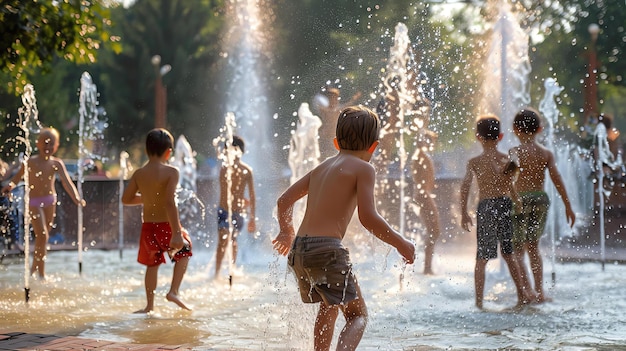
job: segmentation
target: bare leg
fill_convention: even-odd
[[[529,277],[525,261],[526,245],[523,246],[525,247],[517,249],[517,247],[513,253],[513,257],[517,263],[519,270],[520,280],[523,290],[524,296],[524,300],[528,302],[537,302],[538,298],[533,289]]]
[[[485,280],[485,268],[488,260],[482,259],[477,259],[475,266],[475,285],[476,301],[476,305],[479,309],[483,309],[484,290]]]
[[[47,252],[47,244],[49,237],[49,232],[51,229],[55,215],[56,206],[52,205],[44,208],[38,207],[30,207],[30,211],[31,221],[35,235],[35,244],[33,262],[31,268],[30,275],[38,273],[39,278],[45,278],[45,263]],[[29,234],[25,234],[26,240],[28,240]]]
[[[336,320],[339,310],[338,306],[331,306],[327,305],[323,302],[321,302],[317,317],[316,317],[314,329],[314,351],[326,351],[330,349]]]
[[[514,255],[512,254],[503,254],[502,256],[507,264],[511,276],[515,285],[517,294],[518,301],[515,308],[518,308],[531,302],[531,300],[526,297],[525,292],[525,288],[523,285],[520,272],[520,268]]]
[[[154,310],[154,299],[157,282],[158,273],[159,265],[152,266],[147,266],[146,269],[145,277],[144,281],[147,301],[147,305],[144,309],[133,312],[136,313],[148,313]]]
[[[179,289],[181,284],[189,262],[189,257],[183,257],[176,262],[174,266],[172,280],[170,290],[167,294],[166,297],[167,300],[176,304],[180,307],[187,310],[192,310],[182,302],[178,297],[179,293]]]
[[[346,306],[343,307],[343,313],[346,320],[346,324],[339,335],[337,350],[355,350],[360,342],[366,327],[368,318],[367,308],[361,294],[360,288],[357,284],[357,294],[358,298],[349,302]]]
[[[238,252],[238,248],[237,239],[239,232],[235,229],[234,228],[233,233],[231,240],[232,254],[231,258],[231,262],[228,263],[233,265],[235,265],[237,257]]]
[[[528,251],[531,269],[535,283],[535,291],[537,295],[536,300],[541,303],[542,302],[550,301],[552,300],[544,295],[543,286],[543,264],[541,254],[539,250],[538,242],[528,242]]]
[[[224,257],[228,242],[230,239],[230,233],[228,228],[222,228],[218,230],[218,244],[216,254],[215,276],[218,277],[221,269],[222,262]]]
[[[418,203],[421,207],[422,217],[426,225],[428,236],[425,241],[425,251],[424,274],[433,274],[432,265],[432,260],[434,253],[434,247],[440,235],[439,216],[438,210],[433,199],[429,196]]]

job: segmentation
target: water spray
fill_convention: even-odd
[[[32,148],[30,140],[30,133],[39,133],[41,129],[41,125],[38,119],[38,112],[34,87],[30,84],[26,84],[22,97],[23,107],[19,108],[18,113],[18,125],[23,135],[16,138],[18,142],[22,142],[25,146],[23,163],[24,171],[23,179],[25,184],[24,189],[24,202],[25,206],[24,223],[24,280],[25,302],[29,303],[30,293],[29,281],[30,273],[29,263],[30,245],[30,234],[31,220],[30,213],[28,209],[28,205],[30,201],[30,184],[28,167],[28,163],[32,152]]]
[[[119,185],[118,212],[119,212],[119,237],[118,241],[119,255],[121,260],[123,258],[124,236],[124,206],[122,200],[123,193],[124,189],[124,181],[128,174],[130,166],[128,160],[130,155],[125,151],[120,152],[119,164],[120,162]]]
[[[234,131],[237,126],[234,113],[228,112],[225,117],[225,125],[220,130],[220,136],[214,139],[213,142],[218,158],[222,163],[222,167],[226,167],[227,199],[227,220],[229,225],[225,256],[228,260],[229,278],[229,285],[232,289],[234,265],[234,258],[232,253],[233,241],[233,233],[234,229],[232,221],[232,194],[231,190],[232,184],[232,175],[234,171],[234,165],[237,155],[240,150],[232,145],[233,143]]]
[[[80,81],[81,85],[79,96],[79,124],[78,137],[79,135],[78,149],[79,155],[77,165],[77,188],[80,199],[83,199],[84,166],[86,160],[103,159],[88,149],[85,144],[85,140],[94,141],[103,139],[103,131],[108,125],[98,108],[97,94],[97,88],[88,72],[84,72],[81,77]],[[78,256],[79,274],[83,274],[82,273],[83,230],[83,207],[79,203],[77,215]]]
[[[555,126],[557,125],[559,112],[556,104],[554,100],[564,89],[564,87],[559,86],[555,79],[551,78],[547,78],[544,82],[545,92],[544,96],[540,103],[539,108],[540,112],[545,118],[548,123],[547,134],[547,148],[556,156],[557,155],[555,141]],[[556,230],[557,219],[553,208],[548,214],[548,224],[550,228],[551,249],[552,281],[552,286],[555,286],[556,282],[555,262],[556,258]],[[551,186],[549,191],[550,193],[549,198],[553,199],[556,198],[555,187]]]

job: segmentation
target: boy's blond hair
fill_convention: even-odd
[[[357,151],[364,150],[368,150],[373,143],[379,139],[380,127],[380,120],[377,114],[370,109],[362,106],[350,106],[341,111],[337,122],[336,133],[337,142],[340,149]]]
[[[52,127],[46,127],[42,129],[41,130],[39,134],[39,138],[55,138],[55,143],[58,143],[60,138],[60,134],[58,130]]]

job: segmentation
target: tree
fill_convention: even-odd
[[[137,0],[129,9],[115,8],[111,15],[116,24],[112,29],[112,34],[121,38],[122,52],[107,51],[102,54],[102,62],[91,70],[101,87],[100,102],[106,109],[110,121],[109,142],[122,147],[130,147],[141,143],[146,132],[154,126],[154,86],[156,79],[155,67],[150,62],[154,55],[161,55],[161,64],[169,64],[172,68],[171,72],[162,77],[167,90],[167,127],[176,135],[185,134],[194,146],[203,144],[207,148],[211,147],[206,134],[212,119],[218,117],[210,102],[217,88],[214,83],[214,64],[218,60],[222,20],[223,2],[212,0]]]
[[[0,8],[0,30],[3,34],[0,38],[0,70],[9,73],[10,78],[7,84],[7,91],[19,94],[36,68],[48,69],[56,56],[72,62],[81,63],[95,63],[98,49],[105,44],[110,45],[115,51],[120,49],[115,37],[110,37],[106,29],[110,26],[109,9],[102,1],[94,0],[33,1],[5,0]]]

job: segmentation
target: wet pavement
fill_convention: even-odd
[[[122,350],[144,351],[163,350],[192,350],[192,347],[181,345],[145,344],[120,343],[116,342],[84,338],[72,336],[66,336],[17,332],[0,332],[0,351],[11,350],[11,351],[22,350],[103,350],[111,351]]]

